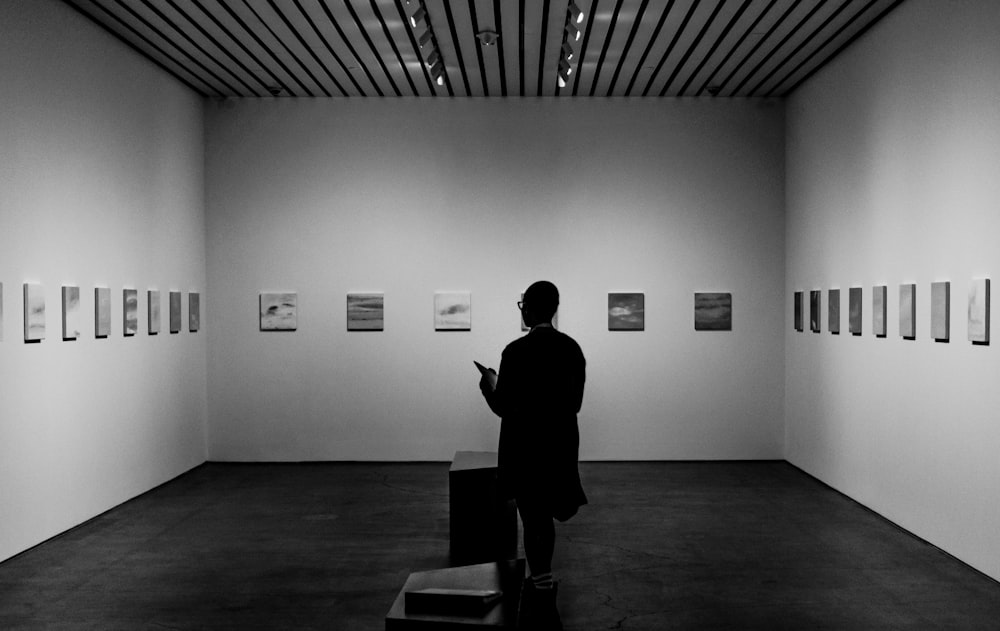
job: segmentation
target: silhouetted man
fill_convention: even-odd
[[[540,281],[530,285],[518,306],[529,333],[509,344],[504,350],[495,389],[485,374],[479,383],[490,408],[501,418],[498,461],[498,479],[502,490],[515,500],[523,523],[525,552],[531,575],[525,587],[522,617],[531,617],[531,628],[560,628],[555,606],[556,584],[553,580],[551,566],[555,540],[554,520],[567,521],[587,500],[581,485],[578,469],[579,432],[576,417],[581,407],[585,377],[585,360],[579,345],[570,337],[556,330],[551,323],[559,303],[558,289],[551,282]]]

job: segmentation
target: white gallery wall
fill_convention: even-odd
[[[987,347],[967,341],[969,283],[974,278],[1000,279],[1000,50],[1000,4],[989,0],[941,3],[921,0],[906,2],[795,94],[787,103],[787,169],[786,388],[787,460],[993,577],[1000,578],[1000,343],[996,336]],[[804,334],[792,331],[792,292],[823,289],[822,334],[809,333],[808,311]],[[950,342],[935,342],[930,335],[930,283],[951,281]],[[899,334],[899,284],[916,283],[916,340],[903,340]],[[872,335],[872,286],[888,285],[888,335],[883,340]],[[857,338],[847,332],[847,288],[863,287],[863,334]],[[842,289],[841,335],[829,334],[826,307],[829,287]]]
[[[214,460],[448,460],[459,449],[495,449],[499,425],[481,399],[473,359],[497,367],[503,346],[521,334],[516,302],[527,284],[545,277],[562,290],[559,327],[579,340],[588,361],[588,379],[581,423],[583,459],[745,459],[782,457],[784,234],[782,103],[734,100],[409,99],[257,99],[206,104],[209,313],[209,457]],[[259,332],[258,293],[264,291],[298,291],[298,331]],[[733,332],[694,332],[693,305],[695,291],[733,292]],[[450,290],[472,292],[472,331],[434,332],[433,293]],[[385,292],[385,331],[347,332],[345,297],[348,292]],[[645,292],[645,331],[608,332],[607,293]]]
[[[205,291],[203,123],[201,98],[64,4],[55,1],[9,0],[0,3],[0,222],[0,281],[3,285],[3,312],[0,362],[0,561],[86,520],[205,461],[206,383],[206,332],[169,334],[167,323],[167,291],[183,290],[185,311],[188,291]],[[46,335],[42,343],[24,343],[22,284],[39,283],[44,290]],[[83,313],[82,335],[76,341],[62,341],[60,287],[64,285],[79,286]],[[94,286],[111,288],[113,329],[107,339],[94,338]],[[129,339],[123,336],[123,287],[139,290],[139,332]],[[162,290],[163,331],[153,337],[146,332],[146,289]]]

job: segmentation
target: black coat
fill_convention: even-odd
[[[585,380],[585,360],[579,345],[570,337],[550,327],[538,327],[504,348],[496,390],[487,396],[490,407],[502,418],[499,445],[498,478],[503,491],[521,503],[531,503],[545,507],[559,520],[569,519],[587,500],[580,481],[578,468],[579,434],[577,415],[581,407]]]

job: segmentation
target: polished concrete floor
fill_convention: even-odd
[[[338,464],[246,465],[208,464],[0,565],[0,629],[383,629],[385,614],[409,572],[448,565],[448,464]],[[572,521],[558,528],[556,571],[560,583],[559,605],[565,629],[1000,629],[1000,585],[841,496],[784,462],[760,463],[589,463],[581,468],[591,503]]]

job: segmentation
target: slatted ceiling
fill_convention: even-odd
[[[667,45],[666,40],[660,40],[661,33],[663,33],[669,19],[676,15],[672,10],[675,4],[675,0],[662,0],[661,4],[651,3],[644,20],[652,25],[650,32],[641,37],[634,47],[632,54],[636,56],[635,61],[625,64],[622,80],[626,80],[623,95],[639,95],[652,76],[657,58],[661,56]],[[658,41],[663,41],[659,55],[654,57],[654,50]]]
[[[234,33],[239,37],[249,37],[257,45],[264,66],[283,73],[283,80],[291,94],[298,96],[314,96],[321,91],[314,81],[292,57],[287,43],[283,42],[275,33],[278,24],[271,25],[260,22],[260,13],[252,7],[242,4],[224,5],[227,14],[235,22]],[[260,9],[265,3],[260,3]]]
[[[419,96],[434,96],[439,88],[442,94],[446,93],[446,86],[437,87],[425,61],[426,54],[419,48],[418,35],[408,26],[408,17],[400,0],[394,0],[392,10],[399,22],[389,21],[388,26],[393,35],[401,41],[409,42],[409,49],[404,46],[400,49],[407,68],[417,87]]]
[[[440,95],[440,88],[445,87],[449,96],[469,96],[469,84],[461,48],[456,46],[457,32],[451,3],[440,0],[426,0],[425,5],[429,16],[433,16],[432,22],[436,45],[443,60],[445,86],[436,86]],[[407,15],[411,14],[414,8],[407,8]]]
[[[762,6],[756,1],[743,19],[750,19],[750,24],[734,30],[731,36],[736,38],[725,59],[716,68],[715,75],[702,87],[706,92],[714,86],[718,96],[731,96],[734,77],[740,72],[749,70],[751,58],[758,54],[764,44],[794,7],[793,0],[771,0]]]
[[[206,41],[197,29],[187,30],[177,25],[184,19],[174,11],[173,7],[168,5],[161,8],[154,6],[137,5],[131,8],[130,14],[143,29],[147,29],[163,39],[168,47],[172,38],[177,37],[185,43],[185,47],[179,51],[228,90],[241,89],[253,90],[251,86],[240,76],[232,72],[226,67],[215,62],[213,58],[214,51],[206,50],[205,46],[212,47],[211,42]],[[159,32],[162,23],[164,31]]]
[[[586,20],[581,24],[573,25],[583,34],[579,39],[567,38],[579,59],[567,83],[566,88],[559,92],[578,96],[582,94],[580,86],[584,76],[588,76],[588,64],[594,64],[599,54],[593,52],[596,45],[592,47],[594,41],[593,34],[595,30],[600,30],[601,23],[607,21],[607,15],[602,16],[599,0],[594,0],[586,9]],[[557,19],[560,29],[558,37],[560,50],[565,25],[562,21]],[[555,66],[558,68],[558,59]]]
[[[99,19],[103,19],[125,42],[140,52],[146,55],[163,68],[172,73],[189,86],[206,95],[219,96],[225,94],[209,74],[188,67],[190,62],[186,63],[178,59],[178,53],[169,42],[164,40],[160,35],[137,19],[130,12],[117,11],[95,2],[92,9]]]
[[[340,83],[336,81],[327,67],[320,61],[317,53],[306,41],[298,30],[294,28],[285,13],[275,6],[272,1],[255,8],[249,7],[260,25],[258,32],[265,41],[269,41],[261,31],[266,31],[266,35],[270,37],[270,47],[283,57],[289,68],[300,69],[308,79],[306,83],[309,94],[313,96],[342,96],[346,95]]]
[[[605,74],[605,86],[598,88],[602,93],[612,95],[623,95],[624,86],[621,80],[623,68],[633,52],[636,39],[645,25],[650,32],[653,25],[644,23],[643,18],[649,6],[649,0],[641,0],[636,6],[632,7],[625,6],[619,16],[619,20],[629,28],[617,28],[619,44],[611,50],[615,51],[614,58],[610,62],[613,66],[613,70],[609,67],[610,73]]]
[[[503,62],[503,70],[506,88],[506,96],[521,94],[520,83],[520,58],[522,49],[520,30],[520,5],[522,0],[509,0],[502,3],[496,3],[494,13],[502,13],[502,19],[497,20],[499,28],[495,29],[500,37],[498,45],[503,47],[499,52]]]
[[[623,49],[623,55],[616,70],[617,78],[614,83],[614,95],[621,96],[632,94],[631,89],[639,80],[639,76],[646,64],[652,49],[652,44],[655,38],[662,29],[668,14],[668,0],[653,0],[643,5],[641,3],[634,19],[639,20],[638,28],[634,23],[629,31],[630,41],[626,37],[625,44],[627,50]],[[646,72],[651,73],[652,65]]]
[[[507,75],[507,67],[508,61],[505,41],[501,35],[493,48],[495,47],[497,72],[499,77],[500,96],[507,96],[511,93]],[[503,32],[504,22],[503,18],[502,3],[498,2],[486,1],[486,14],[492,13],[492,30],[499,34]],[[508,14],[516,17],[517,3],[508,1],[513,10]],[[517,38],[511,40],[516,51]]]
[[[799,59],[793,60],[795,66],[787,76],[779,81],[762,96],[769,97],[794,91],[800,83],[808,79],[825,64],[827,60],[833,58],[860,36],[870,27],[900,4],[903,0],[877,0],[860,7],[852,7],[852,14],[844,23],[831,33],[823,33],[813,50]]]
[[[223,4],[211,8],[215,16],[226,28],[231,37],[238,41],[243,42],[247,50],[251,51],[253,59],[262,69],[266,69],[267,73],[288,95],[307,96],[307,89],[298,76],[280,57],[276,56],[274,52],[248,22],[233,7]]]
[[[366,9],[370,10],[363,1],[354,3],[345,3],[346,15],[339,15],[334,18],[347,25],[345,30],[349,38],[353,37],[360,56],[360,62],[370,69],[383,94],[391,96],[400,96],[399,86],[380,52],[374,38],[380,35],[372,29],[374,18],[365,15]]]
[[[332,48],[318,25],[300,2],[296,0],[287,9],[275,12],[298,42],[305,56],[303,57],[315,70],[315,74],[328,91],[350,96],[360,96],[360,90],[353,82],[342,61]]]
[[[809,47],[818,45],[817,34],[824,31],[829,32],[831,25],[835,25],[851,2],[844,0],[833,0],[808,12],[799,11],[797,15],[793,15],[780,33],[781,37],[775,44],[768,46],[769,50],[732,89],[749,96],[754,96],[771,81],[777,81],[791,67],[789,61],[803,57],[799,53]]]
[[[267,87],[260,74],[247,65],[246,60],[237,55],[222,43],[228,36],[219,26],[217,21],[210,19],[199,21],[191,18],[190,13],[179,10],[176,2],[169,2],[161,11],[170,16],[170,26],[177,32],[186,32],[187,38],[204,57],[206,61],[217,65],[247,89],[252,96],[264,96],[268,94]]]
[[[785,51],[792,48],[787,54],[775,55],[766,66],[753,76],[747,77],[744,81],[748,88],[747,94],[752,95],[756,94],[787,66],[789,61],[799,56],[799,53],[812,43],[818,33],[823,31],[840,19],[844,11],[850,4],[849,0],[837,0],[826,5],[810,19],[815,21],[823,20],[816,28],[809,28],[805,20],[811,18],[805,18],[800,22],[796,31],[788,37]]]
[[[496,76],[496,86],[493,92],[494,96],[509,96],[510,92],[507,77],[507,45],[500,36],[494,45],[484,49],[492,56],[494,72]],[[481,14],[485,16],[486,28],[500,34],[503,30],[503,18],[502,3],[489,0],[480,0]],[[517,6],[516,2],[508,2],[511,6],[511,15],[516,17]],[[517,39],[511,40],[515,51]]]
[[[473,68],[478,68],[478,76],[481,93],[486,96],[499,94],[499,86],[497,82],[491,82],[492,76],[488,69],[491,61],[488,57],[484,59],[484,47],[479,42],[475,34],[479,32],[482,27],[479,18],[475,0],[467,0],[468,18],[469,29],[462,29],[459,24],[459,32],[471,33],[472,37],[463,37],[463,43],[466,47],[466,53],[478,63],[473,63]],[[472,73],[476,74],[474,69]]]
[[[665,28],[665,32],[658,40],[652,56],[647,60],[647,64],[651,64],[652,68],[643,84],[636,88],[642,96],[654,96],[658,95],[653,90],[654,85],[664,80],[662,73],[667,61],[677,49],[679,40],[687,33],[686,28],[699,5],[698,0],[688,1],[679,0],[673,6]]]
[[[752,94],[754,83],[759,77],[767,76],[768,68],[783,64],[778,54],[794,45],[796,40],[801,40],[808,37],[809,32],[803,28],[812,21],[820,19],[825,11],[832,7],[834,3],[826,2],[820,2],[807,10],[806,6],[796,7],[789,15],[789,19],[785,20],[776,30],[771,39],[778,39],[777,43],[761,48],[758,52],[758,57],[752,61],[751,68],[732,88],[733,93],[743,95]]]
[[[383,96],[699,96],[780,97],[788,94],[899,4],[902,0],[576,0],[585,15],[582,40],[574,42],[573,72],[566,87],[556,85],[569,0],[65,0],[202,95],[260,97],[278,89],[281,96],[352,97]],[[418,49],[417,38],[424,28],[411,29],[407,17],[425,5],[445,67],[445,86],[436,86],[425,63],[429,50]],[[501,34],[496,46],[482,46],[475,33],[490,30]]]
[[[742,95],[752,95],[762,79],[769,77],[772,70],[779,70],[785,63],[786,55],[805,47],[814,32],[816,26],[835,18],[835,14],[842,0],[834,0],[821,3],[811,7],[796,7],[787,18],[774,32],[773,36],[758,51],[742,77],[735,80],[731,89],[736,93]]]
[[[558,89],[557,75],[568,8],[568,1],[554,1],[547,3],[549,11],[547,25],[539,45],[544,52],[542,59],[543,77],[540,94],[544,96],[554,96]]]
[[[355,46],[352,39],[346,35],[345,28],[352,28],[353,21],[350,15],[343,6],[309,0],[296,0],[296,5],[310,20],[320,32],[325,46],[329,47],[338,64],[348,76],[349,83],[360,96],[382,96],[384,92],[370,69],[370,65],[362,62],[363,51]]]
[[[589,35],[586,54],[583,58],[583,64],[578,69],[578,83],[574,81],[577,96],[594,96],[596,84],[599,80],[602,69],[607,69],[605,65],[610,44],[613,39],[614,31],[621,10],[622,0],[604,0],[603,4],[595,2],[589,14],[592,27],[585,37]],[[564,26],[565,18],[560,23]],[[557,62],[559,56],[556,52]]]
[[[656,92],[661,96],[675,96],[679,94],[681,86],[687,84],[689,76],[694,70],[694,65],[691,61],[693,56],[697,53],[703,58],[707,53],[709,46],[708,38],[711,34],[716,33],[724,27],[720,18],[726,3],[725,0],[715,0],[713,4],[703,3],[700,7],[701,15],[695,15],[695,20],[703,25],[698,30],[690,29],[686,31],[690,37],[690,42],[682,38],[673,54],[674,61],[668,61],[666,68],[672,68],[664,83]],[[729,3],[730,12],[735,9],[735,3]]]
[[[682,94],[690,94],[690,90],[695,89],[704,82],[710,72],[721,60],[722,56],[719,52],[734,26],[746,10],[753,0],[741,0],[737,2],[727,2],[723,0],[714,7],[709,20],[699,33],[694,43],[686,52],[687,57],[681,67],[676,71],[676,75],[666,91],[666,96],[674,96]]]
[[[541,31],[543,19],[547,2],[535,0],[525,0],[521,4],[524,27],[521,43],[524,48],[524,57],[523,62],[519,64],[519,71],[522,75],[523,95],[528,96],[537,95],[537,90],[539,70]]]
[[[479,62],[480,46],[473,29],[472,19],[467,0],[458,0],[452,2],[451,6],[453,13],[456,40],[455,44],[461,48],[461,53],[464,64],[466,78],[468,82],[469,90],[466,96],[481,96],[485,95],[484,80],[484,73]]]
[[[543,0],[540,7],[541,11],[539,26],[532,34],[531,38],[527,40],[530,45],[533,54],[529,57],[525,67],[531,68],[535,78],[528,86],[528,95],[540,96],[545,94],[544,78],[550,76],[545,66],[548,59],[547,42],[550,37],[550,32],[552,28],[552,4],[550,0]]]
[[[210,11],[197,0],[193,1],[170,5],[184,15],[188,23],[197,23],[212,35],[218,46],[225,49],[227,57],[239,59],[230,64],[221,58],[217,58],[232,72],[239,70],[248,74],[252,77],[255,84],[259,84],[265,95],[269,93],[269,87],[280,86],[290,95],[291,91],[287,84],[291,82],[290,76],[280,74],[280,68],[273,69],[263,61],[268,53],[251,38],[234,36],[242,27],[227,13],[220,10]],[[251,94],[256,95],[259,90],[254,90]]]
[[[656,96],[659,85],[665,82],[673,67],[665,65],[669,59],[676,58],[681,38],[694,36],[684,28],[699,5],[698,0],[669,0],[660,9],[652,32],[634,45],[633,53],[636,57],[634,68],[626,88],[631,95]]]
[[[392,0],[378,2],[371,0],[370,4],[375,17],[379,20],[382,34],[384,39],[382,49],[384,54],[386,43],[391,50],[392,56],[386,57],[389,68],[398,67],[399,74],[403,76],[409,89],[408,93],[404,90],[404,94],[425,96],[430,95],[430,91],[422,91],[427,87],[423,79],[421,70],[423,62],[418,49],[408,40],[413,31],[406,23],[405,13],[401,14]]]
[[[609,88],[613,88],[612,94],[617,96],[636,95],[635,88],[639,85],[639,91],[651,74],[656,61],[651,61],[654,46],[670,15],[674,0],[651,0],[634,7],[635,12],[634,17],[628,15],[631,11],[624,7],[616,30],[627,31],[615,69],[611,74],[613,85],[609,82]]]

